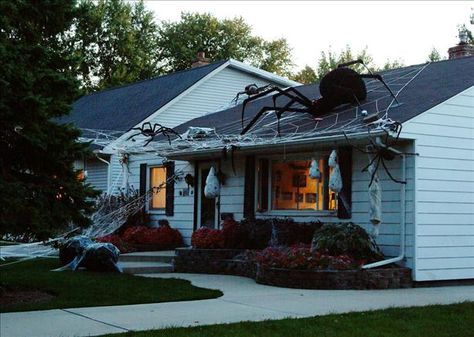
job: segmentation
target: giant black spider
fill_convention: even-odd
[[[394,140],[390,143],[390,133],[386,128],[382,128],[385,134],[383,138],[380,136],[373,138],[370,133],[370,129],[368,129],[369,134],[368,138],[370,143],[366,148],[366,150],[360,148],[352,144],[349,144],[360,152],[370,155],[372,157],[367,165],[362,169],[362,173],[368,170],[371,165],[375,164],[374,170],[372,172],[369,187],[371,186],[375,178],[375,175],[379,168],[380,164],[381,164],[390,179],[397,183],[406,184],[406,181],[399,180],[394,177],[389,170],[385,162],[394,160],[397,155],[418,155],[417,153],[401,152],[393,148],[392,146],[399,138],[402,128],[402,124],[399,122],[393,122],[389,127],[391,131],[396,133]],[[346,140],[350,143],[345,131],[344,133]]]
[[[365,65],[361,59],[337,65],[339,66],[325,75],[320,82],[319,86],[321,98],[316,100],[309,99],[299,91],[293,87],[282,89],[273,85],[269,85],[259,88],[253,85],[247,86],[245,90],[238,94],[247,94],[249,97],[244,100],[242,106],[242,135],[248,132],[263,114],[267,111],[275,111],[278,120],[278,124],[282,114],[285,112],[297,112],[308,113],[317,118],[326,114],[342,104],[356,104],[360,109],[360,102],[365,100],[367,96],[367,91],[365,83],[362,79],[369,78],[379,80],[390,93],[394,100],[398,102],[395,96],[383,79],[381,75],[372,73]],[[244,118],[245,108],[248,103],[267,95],[273,92],[277,92],[272,96],[273,106],[263,106],[248,124],[244,128]],[[347,67],[355,64],[361,64],[368,70],[369,74],[361,74]],[[276,99],[281,96],[286,96],[290,100],[282,107],[276,107]],[[296,103],[302,105],[302,108],[292,106]],[[279,129],[278,125],[278,133],[280,133]]]
[[[135,127],[130,130],[138,130],[139,132],[134,134],[127,138],[127,140],[131,139],[139,135],[142,135],[149,138],[148,139],[144,146],[146,146],[159,134],[166,136],[170,145],[171,145],[171,141],[170,134],[173,134],[177,136],[181,139],[182,138],[177,132],[170,128],[164,126],[160,124],[156,123],[152,126],[150,122],[144,122],[141,127]]]

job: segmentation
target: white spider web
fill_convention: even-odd
[[[391,111],[396,108],[397,103],[384,86],[378,80],[371,80],[366,82],[368,97],[366,101],[361,103],[360,110],[357,106],[343,107],[318,119],[308,113],[292,112],[284,112],[278,124],[275,111],[268,111],[262,115],[245,135],[240,135],[242,123],[240,119],[218,125],[212,135],[198,139],[189,138],[173,140],[170,145],[167,140],[153,141],[145,148],[127,144],[124,149],[131,152],[152,151],[162,156],[181,151],[188,151],[228,147],[232,145],[239,147],[250,145],[285,144],[300,140],[343,134],[349,135],[364,132],[380,130],[391,131],[396,120],[391,118]],[[396,97],[430,64],[397,69],[384,73],[383,78]],[[360,112],[365,109],[369,115],[377,113],[380,118],[370,123],[364,123],[363,120],[365,116]],[[255,117],[253,115],[244,117],[243,124],[246,125]],[[300,108],[296,103],[293,107]]]

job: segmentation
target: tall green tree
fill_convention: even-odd
[[[324,75],[336,68],[339,64],[348,62],[354,60],[361,59],[370,70],[374,72],[383,70],[387,70],[403,66],[403,62],[399,60],[387,60],[382,67],[377,67],[374,63],[373,58],[366,48],[358,52],[353,52],[350,46],[347,45],[345,48],[338,53],[331,50],[321,52],[320,58],[318,60],[317,65],[314,69],[307,65],[302,70],[291,76],[292,79],[304,83],[313,83],[321,80]],[[360,64],[351,65],[351,68],[361,73],[367,72],[366,68]]]
[[[190,13],[182,12],[180,22],[162,22],[159,28],[160,35],[159,44],[160,53],[167,72],[182,70],[188,68],[198,52],[203,50],[212,61],[231,58],[241,61],[245,61],[257,67],[282,75],[287,75],[292,68],[291,51],[286,40],[282,39],[267,41],[257,36],[252,35],[252,28],[240,17],[220,20],[210,14]]]
[[[298,82],[306,84],[310,84],[315,82],[318,80],[318,76],[316,72],[313,68],[308,65],[305,66],[305,67],[296,73],[291,76],[291,79]]]
[[[97,90],[145,79],[161,73],[158,49],[158,28],[154,21],[152,12],[147,11],[142,1],[132,4],[126,2],[122,0],[81,0],[78,6],[77,16],[74,21],[72,30],[65,39],[66,43],[73,44],[70,47],[79,58],[80,62],[76,69],[86,91]]]
[[[2,68],[0,84],[0,110],[1,116],[0,141],[0,211],[0,233],[34,233],[39,238],[44,238],[72,222],[78,225],[88,224],[87,214],[92,210],[92,203],[89,198],[95,195],[95,191],[77,179],[77,173],[73,168],[74,161],[87,155],[87,145],[78,143],[76,139],[80,134],[78,130],[69,125],[59,125],[53,120],[70,112],[71,104],[78,94],[78,83],[72,70],[75,60],[63,49],[59,36],[69,29],[75,13],[75,5],[73,1],[41,0],[43,1],[0,1],[0,63]]]
[[[428,56],[428,61],[431,62],[436,62],[442,60],[442,58],[440,54],[437,49],[433,47],[433,48]]]

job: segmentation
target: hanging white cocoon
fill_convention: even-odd
[[[339,166],[337,163],[333,168],[329,181],[329,189],[335,193],[339,193],[342,189],[342,179],[340,171]]]
[[[214,167],[211,167],[208,175],[206,179],[206,182],[204,190],[205,197],[211,199],[216,198],[220,193],[220,185],[217,177],[215,171]]]
[[[330,155],[328,161],[328,165],[333,168],[337,165],[337,151],[335,150],[333,150]]]
[[[330,155],[328,161],[328,165],[333,168],[329,181],[329,189],[335,193],[339,193],[342,189],[342,179],[340,171],[339,166],[337,163],[337,151],[333,150]]]
[[[369,175],[374,177],[372,183],[369,187],[368,191],[369,195],[369,218],[374,227],[372,233],[372,237],[377,237],[379,233],[379,225],[382,220],[382,190],[378,175],[375,171],[375,164],[371,164],[368,168]]]
[[[317,160],[313,159],[312,159],[309,170],[309,177],[312,179],[320,179],[321,175],[321,173],[319,169],[319,164]]]

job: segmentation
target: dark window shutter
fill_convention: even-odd
[[[244,218],[251,219],[255,217],[255,185],[255,156],[251,155],[246,156],[245,165],[245,174],[244,197],[244,205],[243,210]]]
[[[199,162],[195,160],[194,165],[194,200],[193,221],[193,231],[197,231],[198,219],[198,209],[199,205],[198,201],[198,197],[201,192],[198,187],[199,186],[198,182],[199,172]]]
[[[268,205],[269,197],[268,193],[269,175],[268,177],[269,169],[269,159],[259,159],[259,198],[258,202],[259,206],[258,212],[265,212],[269,210]]]
[[[341,191],[338,196],[338,210],[337,214],[340,219],[351,219],[352,197],[352,147],[339,147],[337,151],[338,155],[338,162],[341,174],[342,179],[343,187]]]
[[[145,195],[146,191],[147,181],[147,164],[140,164],[140,170],[139,187],[139,191],[140,195]]]
[[[174,214],[174,189],[175,181],[174,177],[175,171],[175,163],[174,161],[170,161],[165,164],[166,170],[166,177],[167,181],[166,188],[166,208],[165,212],[167,216],[173,216]]]

